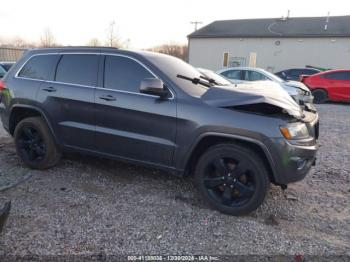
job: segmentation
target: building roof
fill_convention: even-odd
[[[329,17],[304,17],[282,18],[249,19],[215,21],[210,24],[199,29],[188,36],[190,38],[235,38],[240,37],[244,38],[253,37],[315,37],[350,37],[350,16],[333,16]]]

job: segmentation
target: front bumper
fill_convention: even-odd
[[[284,138],[270,138],[265,141],[265,143],[268,147],[274,163],[274,182],[277,184],[286,185],[290,183],[302,180],[307,174],[315,163],[318,146],[319,125],[318,114],[308,114],[306,123],[309,129],[310,137],[302,140],[287,140]]]

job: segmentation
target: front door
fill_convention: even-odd
[[[156,76],[139,62],[129,57],[114,55],[106,55],[104,66],[104,87],[96,89],[95,95],[96,111],[96,147],[98,151],[123,158],[136,160],[144,162],[160,164],[166,166],[171,166],[175,147],[176,127],[176,98],[169,92],[169,99],[161,99],[156,96],[141,94],[139,88],[141,81],[146,78],[153,78]]]

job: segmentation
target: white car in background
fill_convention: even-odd
[[[313,108],[315,108],[311,105],[313,102],[313,97],[310,90],[306,87],[303,83],[295,81],[286,81],[275,75],[263,69],[258,68],[244,67],[235,67],[231,68],[225,68],[216,72],[228,79],[233,83],[236,84],[255,81],[270,81],[274,82],[278,84],[292,96],[300,105],[308,105]]]

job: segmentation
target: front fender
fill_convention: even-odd
[[[209,137],[227,139],[237,142],[242,142],[246,144],[248,143],[257,146],[263,153],[268,162],[267,164],[269,165],[272,172],[272,175],[274,179],[277,177],[277,172],[276,165],[270,152],[268,148],[263,142],[253,138],[238,135],[230,134],[215,132],[208,132],[201,134],[189,148],[186,153],[184,157],[180,160],[177,166],[177,170],[182,170],[183,175],[188,166],[192,156],[195,150],[202,140]]]

